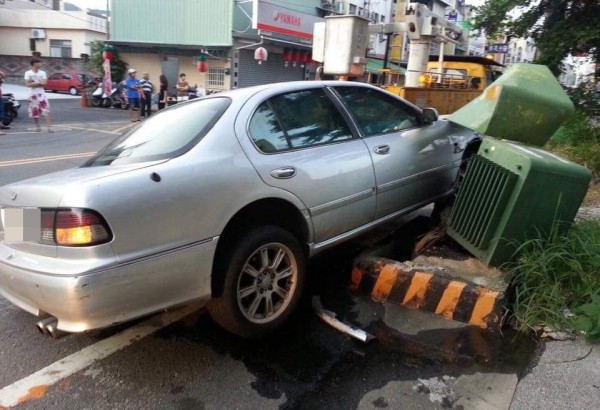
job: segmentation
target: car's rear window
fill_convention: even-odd
[[[154,115],[115,140],[83,165],[85,167],[111,165],[117,165],[168,159],[181,155],[186,152],[198,142],[212,127],[232,102],[228,97],[216,97],[180,104]]]

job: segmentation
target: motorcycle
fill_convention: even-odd
[[[105,91],[102,83],[100,83],[92,94],[91,101],[92,106],[99,107],[110,108],[110,107],[126,109],[128,106],[128,102],[123,84],[116,85],[113,82],[110,94],[107,94]]]
[[[189,86],[187,92],[187,96],[178,96],[176,87],[172,87],[175,91],[170,95],[169,106],[175,104],[179,102],[191,100],[197,98],[204,97],[207,93],[196,85],[193,87]]]
[[[126,88],[124,82],[120,82],[111,94],[110,98],[112,107],[115,108],[127,109],[129,105]]]
[[[18,111],[21,105],[18,100],[15,99],[13,93],[6,93],[2,95],[2,102],[3,106],[4,118],[0,119],[3,126],[8,126],[12,121],[18,117]]]
[[[201,89],[200,90],[196,84],[194,87],[188,87],[188,100],[190,100],[204,96],[205,94]]]

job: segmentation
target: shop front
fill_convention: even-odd
[[[312,63],[312,49],[313,27],[315,22],[325,21],[320,17],[261,1],[255,1],[252,13],[252,29],[256,30],[257,36],[239,35],[234,38],[234,48],[232,66],[232,88],[244,87],[279,82],[313,79],[317,64]]]

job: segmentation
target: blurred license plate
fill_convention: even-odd
[[[41,210],[36,208],[31,209],[15,208],[4,208],[0,210],[0,217],[4,233],[4,241],[9,242],[36,241],[40,241],[41,219]]]

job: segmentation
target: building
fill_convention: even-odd
[[[487,56],[495,61],[508,67],[509,66],[516,63],[532,63],[536,60],[537,54],[537,49],[532,38],[510,38],[506,36],[502,36],[489,42],[486,47]]]
[[[111,30],[109,42],[117,48],[123,60],[140,71],[148,71],[155,82],[162,73],[166,76],[171,88],[175,83],[179,73],[184,72],[190,84],[195,84],[209,90],[221,90],[280,81],[301,80],[312,76],[316,66],[310,63],[313,24],[334,11],[322,6],[322,0],[308,0],[264,1],[214,0],[111,0]],[[200,72],[197,68],[200,55],[207,57],[207,72]],[[255,59],[255,51],[260,48],[264,49],[266,58],[261,61]]]
[[[503,64],[507,66],[516,63],[533,63],[536,57],[537,49],[532,38],[511,38],[508,44],[507,52],[504,56]]]
[[[31,56],[33,52],[39,52],[42,56],[53,57],[78,58],[83,54],[90,55],[90,42],[106,40],[107,22],[106,18],[87,11],[65,11],[65,5],[62,0],[38,0],[34,1],[16,0],[5,0],[0,6],[0,55]]]
[[[102,41],[106,39],[107,31],[107,20],[104,16],[88,11],[80,10],[60,0],[2,0],[0,6],[0,69],[8,75],[9,80],[20,81],[25,70],[29,69],[29,61],[33,54],[43,56],[45,70],[50,73],[62,69],[82,70],[90,52],[90,43],[96,41]]]

